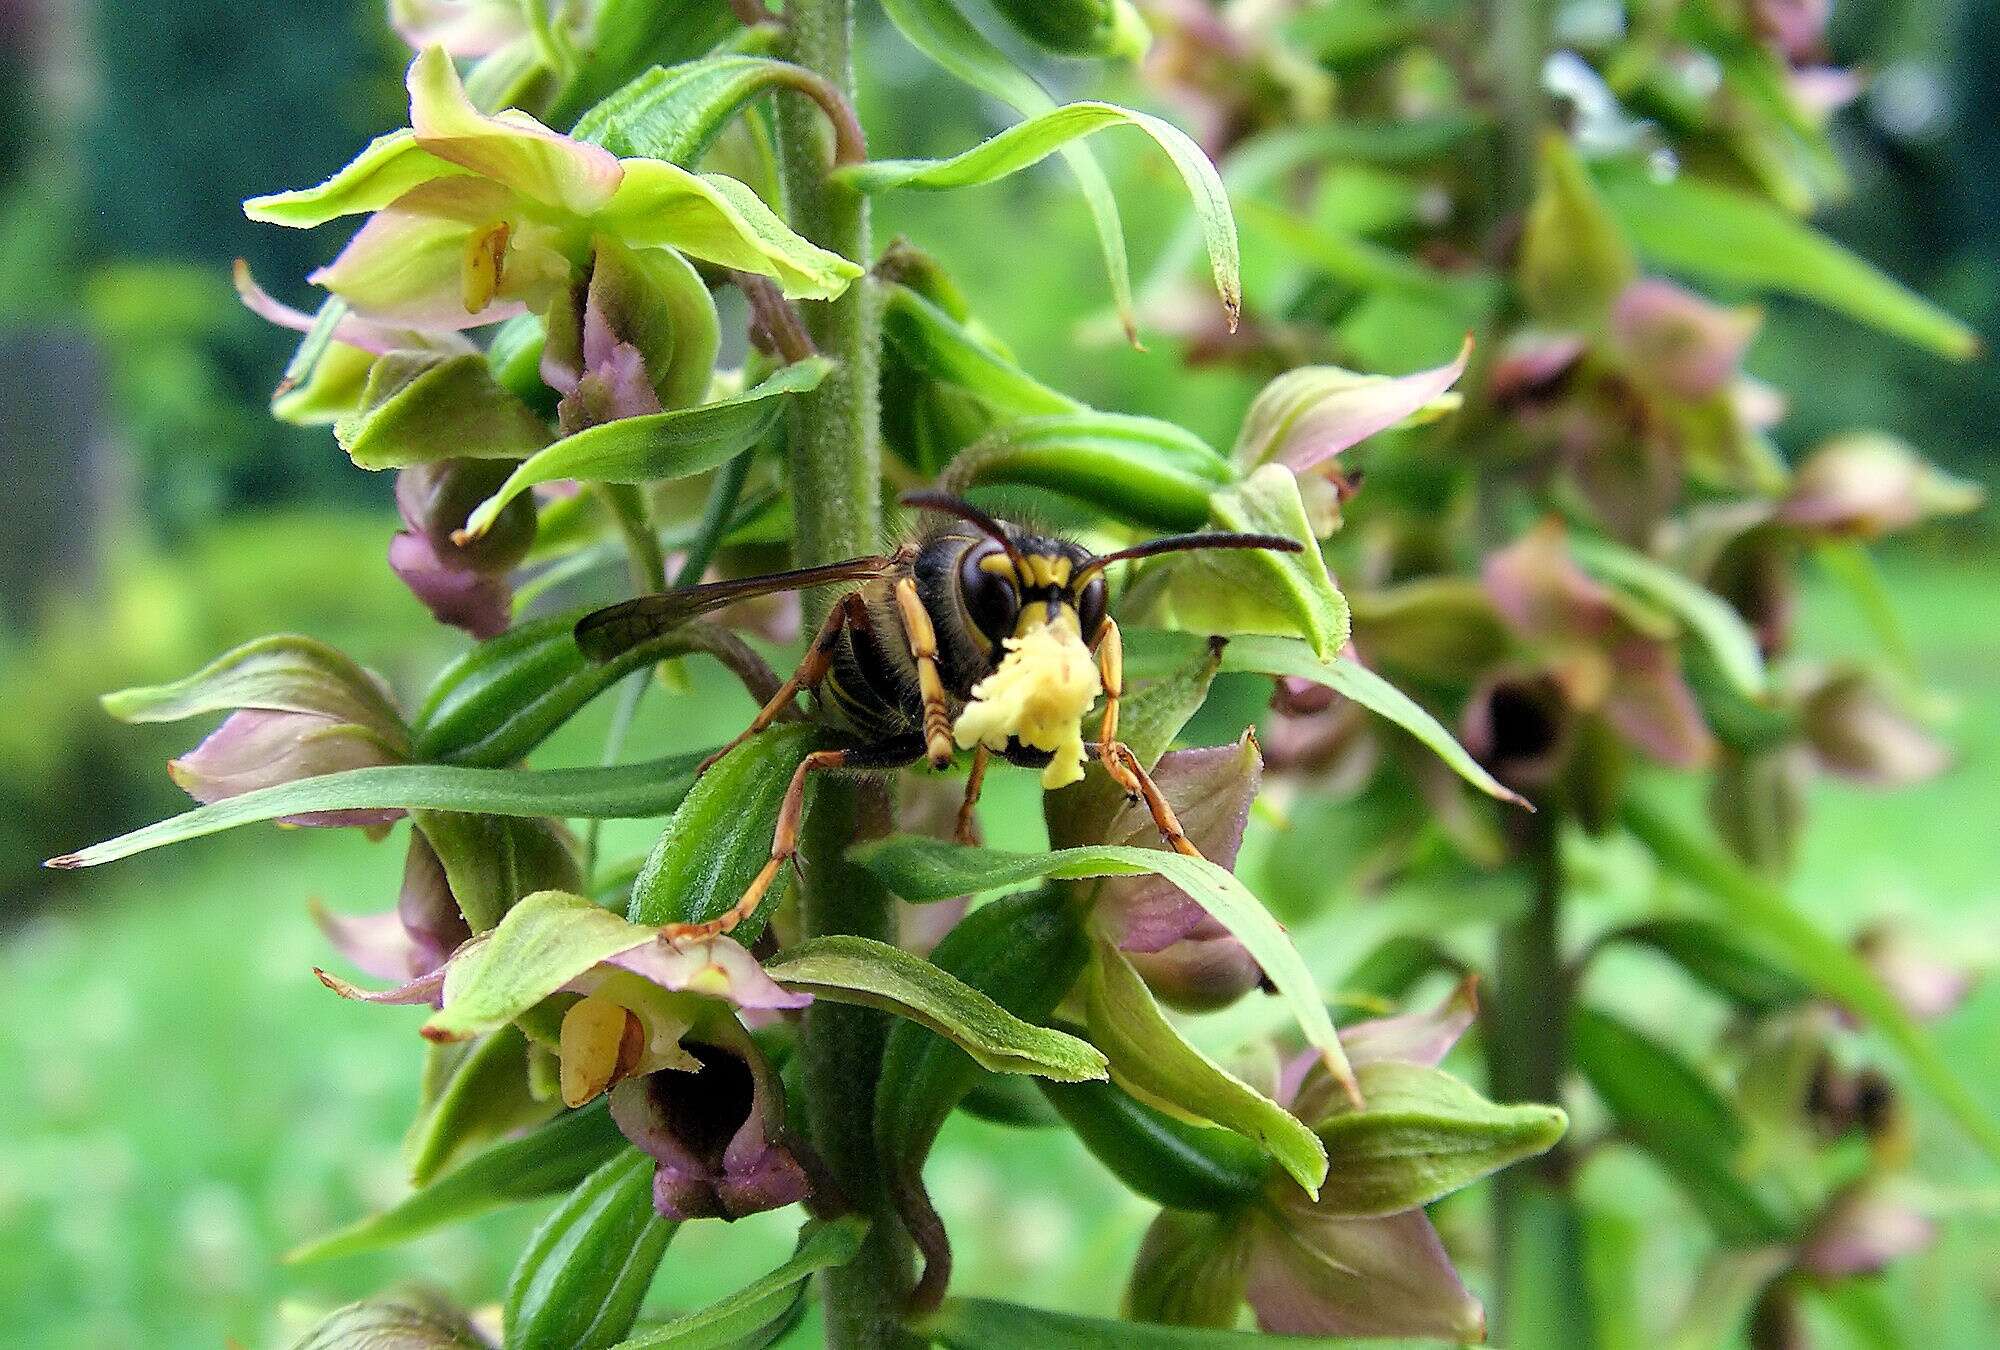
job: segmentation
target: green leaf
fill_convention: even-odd
[[[1745,696],[1757,700],[1768,693],[1768,681],[1757,640],[1737,611],[1721,598],[1670,567],[1612,541],[1574,535],[1567,540],[1571,555],[1581,567],[1601,580],[1636,592],[1640,597],[1673,613],[1702,640],[1729,681]]]
[[[659,1215],[653,1206],[654,1159],[633,1149],[616,1156],[583,1181],[538,1228],[510,1276],[505,1303],[506,1350],[535,1350],[560,1345],[571,1350],[599,1350],[623,1338],[629,1332],[678,1224]]]
[[[814,357],[788,365],[742,395],[701,406],[614,420],[559,440],[519,466],[499,490],[469,514],[464,533],[476,537],[492,525],[508,502],[536,484],[564,479],[633,484],[685,477],[711,469],[753,446],[772,428],[785,406],[780,397],[817,388],[833,364],[825,358]]]
[[[955,456],[939,484],[952,492],[974,485],[1017,484],[1042,487],[1082,500],[1123,524],[1173,531],[1196,530],[1209,520],[1212,495],[1231,484],[1237,475],[1226,459],[1201,439],[1175,425],[1156,419],[1085,411],[1009,420]]]
[[[1191,1124],[1220,1126],[1257,1141],[1309,1195],[1317,1197],[1328,1168],[1326,1152],[1310,1128],[1277,1103],[1228,1072],[1187,1042],[1166,1018],[1130,961],[1115,947],[1099,939],[1081,989],[1091,1035],[1110,1059],[1112,1080],[1138,1100]]]
[[[853,1260],[867,1232],[868,1219],[852,1215],[827,1223],[810,1222],[802,1228],[797,1252],[788,1262],[732,1294],[700,1310],[645,1329],[617,1346],[614,1350],[732,1350],[736,1347],[768,1344],[773,1332],[787,1323],[812,1274]]]
[[[1971,360],[1982,349],[1978,336],[1966,325],[1782,210],[1757,198],[1685,176],[1662,184],[1639,168],[1606,166],[1599,172],[1599,186],[1606,202],[1643,253],[1660,265],[1724,282],[1786,293],[1815,301],[1910,342],[1957,360]]]
[[[1167,1326],[1066,1314],[993,1300],[956,1298],[947,1300],[938,1312],[915,1324],[918,1331],[951,1350],[1370,1350],[1442,1346],[1444,1342],[1271,1335],[1262,1332]]]
[[[1162,625],[1205,634],[1300,636],[1323,658],[1332,658],[1349,639],[1348,607],[1326,568],[1293,472],[1283,465],[1266,464],[1238,482],[1214,489],[1208,503],[1209,523],[1222,530],[1278,535],[1299,541],[1303,550],[1291,554],[1265,550],[1205,550],[1172,555],[1147,564],[1133,588],[1128,604],[1151,613]]]
[[[1345,657],[1321,661],[1301,642],[1284,638],[1252,636],[1232,639],[1223,649],[1221,670],[1305,679],[1332,688],[1409,732],[1446,762],[1461,778],[1488,795],[1501,800],[1525,804],[1521,798],[1491,777],[1431,714],[1376,673]],[[1198,640],[1181,634],[1138,632],[1126,635],[1127,673],[1146,674],[1168,662],[1186,662]]]
[[[1105,1079],[1105,1057],[1092,1045],[1068,1034],[1026,1022],[937,966],[889,944],[857,936],[834,935],[814,938],[777,954],[766,963],[766,973],[779,984],[813,993],[816,997],[881,1009],[912,1020],[951,1040],[989,1072],[1029,1074],[1067,1083]]]
[[[516,902],[528,895],[545,890],[581,891],[583,881],[568,832],[552,818],[419,810],[412,814],[414,826],[422,832],[444,870],[452,895],[475,933],[491,929]]]
[[[1455,1078],[1435,1068],[1401,1061],[1364,1062],[1356,1072],[1365,1107],[1341,1111],[1317,1126],[1329,1160],[1328,1180],[1319,1200],[1318,1212],[1353,1217],[1378,1217],[1431,1203],[1513,1162],[1547,1151],[1564,1133],[1568,1119],[1559,1107],[1537,1104],[1495,1105]]]
[[[782,803],[800,763],[824,740],[819,727],[796,723],[771,727],[731,751],[702,775],[670,818],[632,888],[627,916],[639,924],[706,923],[727,913],[745,893],[769,859]],[[742,920],[734,931],[740,941],[751,942],[760,934],[788,884],[782,869],[770,886],[756,912]]]
[[[1570,1027],[1571,1048],[1576,1064],[1629,1140],[1654,1158],[1687,1194],[1723,1244],[1740,1247],[1780,1242],[1793,1236],[1785,1222],[1735,1169],[1747,1138],[1746,1131],[1732,1106],[1676,1052],[1600,1011],[1577,1009]]]
[[[607,1102],[600,1100],[583,1109],[565,1113],[519,1138],[493,1146],[427,1184],[386,1211],[291,1251],[283,1258],[290,1263],[324,1260],[378,1250],[418,1237],[437,1228],[497,1209],[570,1189],[611,1157],[630,1148],[610,1117]]]
[[[882,10],[910,44],[955,77],[997,99],[1025,116],[1033,117],[1056,110],[1056,103],[1033,78],[1019,69],[966,19],[952,0],[883,0]],[[1115,307],[1127,337],[1136,341],[1136,323],[1122,222],[1107,178],[1086,145],[1073,142],[1059,148],[1091,214],[1108,273]]]
[[[686,795],[703,754],[693,753],[615,767],[532,771],[417,765],[363,768],[301,780],[224,799],[47,862],[52,868],[86,868],[246,824],[303,812],[375,808],[429,809],[503,815],[602,818],[643,818],[668,814]]]
[[[530,1090],[527,1071],[528,1043],[519,1029],[508,1026],[467,1046],[434,1099],[428,1102],[404,1138],[402,1149],[412,1185],[425,1186],[466,1154],[502,1136],[545,1121],[561,1108],[557,1100],[536,1101]]]
[[[336,439],[357,466],[375,471],[453,458],[519,459],[534,454],[552,440],[547,426],[526,404],[499,384],[483,355],[475,353],[444,357],[393,351],[375,361],[363,392],[361,409],[335,422]]]
[[[1037,1079],[1036,1087],[1095,1158],[1136,1194],[1168,1208],[1221,1213],[1235,1210],[1264,1190],[1274,1167],[1267,1150],[1234,1131],[1192,1125],[1151,1107],[1113,1083],[1056,1084]]]
[[[1084,404],[1044,384],[976,336],[938,304],[906,284],[887,286],[882,319],[883,337],[913,370],[932,380],[959,386],[995,407],[1024,416],[1060,414],[1083,411]]]
[[[1674,962],[1693,979],[1753,1014],[1766,1014],[1807,1001],[1812,990],[1788,972],[1775,968],[1760,954],[1747,948],[1732,926],[1695,919],[1664,917],[1612,932],[1608,940],[1628,942],[1650,947]]]
[[[1029,854],[962,846],[919,836],[898,836],[852,848],[849,857],[881,878],[890,889],[913,903],[974,893],[1046,877],[1061,879],[1154,873],[1165,878],[1189,896],[1243,944],[1290,1007],[1306,1037],[1340,1079],[1350,1078],[1345,1057],[1313,977],[1282,929],[1238,879],[1212,862],[1162,850],[1100,845]]]
[[[1827,540],[1816,542],[1811,551],[1815,560],[1849,595],[1873,634],[1883,654],[1902,678],[1914,684],[1919,674],[1912,643],[1896,609],[1896,603],[1873,558],[1862,545],[1848,540]]]
[[[167,684],[134,688],[104,695],[101,701],[107,712],[124,722],[168,722],[218,711],[248,708],[320,714],[341,722],[358,724],[397,741],[405,741],[401,716],[375,677],[338,650],[309,637],[281,634],[257,639],[227,652],[196,673]]]
[[[1537,168],[1537,190],[1524,221],[1517,266],[1519,288],[1530,310],[1547,322],[1592,330],[1602,325],[1615,298],[1639,273],[1626,239],[1569,139],[1560,130],[1543,133]]]
[[[1653,807],[1635,799],[1627,799],[1623,815],[1625,826],[1651,851],[1662,867],[1723,906],[1715,917],[1766,948],[1795,974],[1871,1023],[1898,1052],[1908,1068],[1983,1151],[2000,1162],[2000,1127],[1956,1075],[1929,1038],[1860,958],[1793,908],[1781,891],[1753,875]]]
[[[837,170],[835,176],[869,193],[897,187],[937,190],[987,184],[1034,164],[1072,142],[1112,126],[1133,126],[1147,133],[1169,157],[1191,196],[1217,290],[1232,328],[1241,307],[1240,259],[1234,222],[1226,192],[1216,170],[1200,147],[1182,131],[1157,117],[1105,103],[1077,102],[1040,112],[988,139],[977,147],[945,160],[874,161]]]
[[[497,1028],[513,1020],[598,962],[657,938],[656,928],[633,923],[580,895],[550,890],[528,895],[515,904],[483,940],[463,946],[446,968],[442,1009],[425,1022],[422,1033],[431,1040],[459,1040]]]
[[[748,103],[773,90],[788,89],[814,96],[832,92],[808,70],[764,57],[733,54],[717,54],[641,73],[580,117],[572,133],[577,139],[599,145],[621,157],[642,156],[688,167],[697,165],[731,118]]]

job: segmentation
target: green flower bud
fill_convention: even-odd
[[[1138,60],[1144,56],[1151,41],[1150,29],[1129,0],[994,0],[994,8],[1023,36],[1045,50],[1058,55],[1081,58]]]

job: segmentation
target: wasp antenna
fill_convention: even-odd
[[[1149,557],[1167,553],[1214,549],[1256,549],[1295,553],[1304,551],[1304,545],[1297,540],[1284,536],[1265,534],[1209,532],[1164,537],[1096,557],[1078,571],[1072,582],[1074,586],[1113,563]]]
[[[938,491],[913,491],[902,494],[898,500],[904,506],[951,516],[972,524],[993,539],[1003,548],[1019,580],[1025,581],[1028,574],[1022,557],[1005,528],[998,520],[963,499]]]

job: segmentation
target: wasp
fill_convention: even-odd
[[[801,661],[743,732],[704,761],[702,770],[788,714],[802,693],[813,696],[815,717],[852,745],[813,751],[800,762],[782,802],[768,860],[731,911],[705,923],[672,926],[665,935],[677,939],[723,934],[754,912],[781,868],[795,854],[807,778],[817,771],[898,769],[924,761],[941,770],[967,749],[973,757],[957,824],[960,839],[967,837],[990,757],[1041,770],[1045,789],[1081,780],[1085,760],[1095,758],[1133,802],[1144,802],[1167,846],[1200,857],[1143,765],[1117,734],[1123,679],[1120,628],[1107,611],[1105,571],[1113,563],[1202,548],[1301,551],[1298,541],[1273,535],[1209,532],[1165,537],[1098,555],[1071,541],[994,518],[968,502],[938,492],[904,494],[902,504],[935,515],[941,522],[893,552],[634,598],[584,616],[574,638],[588,657],[602,662],[722,606],[751,597],[838,584],[851,586],[832,607]],[[1081,722],[1102,696],[1104,709],[1097,740],[1085,745]]]

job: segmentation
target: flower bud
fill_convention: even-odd
[[[1232,1328],[1244,1296],[1245,1268],[1249,1253],[1243,1226],[1224,1216],[1164,1208],[1146,1231],[1131,1272],[1123,1304],[1124,1316],[1135,1321],[1179,1326]]]
[[[1879,923],[1863,931],[1855,940],[1856,952],[1911,1017],[1925,1022],[1946,1016],[1964,1002],[1977,982],[1973,971],[1923,950],[1906,929]]]
[[[509,502],[491,530],[462,544],[453,541],[453,532],[462,529],[470,512],[502,485],[513,467],[509,460],[453,459],[412,465],[397,474],[396,499],[405,529],[391,538],[389,565],[438,620],[485,639],[506,630],[510,617],[512,591],[506,575],[531,548],[537,528],[534,499],[525,493]]]
[[[1871,539],[1908,527],[1932,516],[1962,514],[1977,508],[1983,499],[1983,490],[1927,464],[1901,441],[1881,434],[1859,433],[1833,439],[1815,451],[1800,467],[1776,517],[1783,522],[1835,535]]]
[[[1936,1225],[1881,1180],[1863,1179],[1838,1192],[1813,1225],[1799,1253],[1799,1267],[1824,1280],[1878,1273],[1893,1260],[1928,1248],[1938,1235]]]
[[[778,1077],[746,1038],[739,1047],[689,1043],[685,1047],[701,1065],[695,1073],[668,1069],[621,1083],[611,1093],[611,1111],[623,1134],[655,1160],[654,1203],[660,1215],[676,1220],[717,1217],[731,1220],[803,1200],[812,1190],[805,1173],[785,1142],[783,1089]]]
[[[1155,995],[1170,1006],[1185,1012],[1208,1011],[1228,1006],[1263,982],[1263,970],[1240,941],[1210,917],[1186,936],[1155,952],[1129,952],[1129,959]]]
[[[441,1297],[424,1290],[348,1304],[327,1315],[296,1343],[292,1350],[484,1350],[486,1344],[463,1315]]]
[[[1128,0],[994,0],[994,7],[1013,28],[1036,45],[1054,54],[1079,58],[1108,58],[1138,60],[1144,56],[1152,38],[1145,21]]]
[[[1802,729],[1820,768],[1831,774],[1870,786],[1897,787],[1923,781],[1943,771],[1950,761],[1945,748],[1891,701],[1887,693],[1860,671],[1845,671],[1828,678],[1806,697],[1802,710]]]
[[[1207,859],[1225,868],[1233,867],[1261,775],[1261,759],[1255,737],[1247,733],[1234,745],[1171,751],[1161,757],[1153,771],[1154,781],[1180,817],[1183,831]],[[1208,912],[1164,878],[1148,875],[1106,881],[1099,893],[1097,922],[1129,953],[1158,952],[1202,931]],[[1152,843],[1158,832],[1146,807],[1127,805],[1113,818],[1104,835],[1105,843]]]
[[[1613,304],[1611,316],[1612,337],[1639,380],[1687,403],[1701,402],[1721,392],[1739,370],[1742,358],[1762,319],[1755,309],[1727,309],[1663,279],[1643,278],[1626,287]]]
[[[169,763],[169,776],[196,800],[207,804],[263,788],[345,770],[400,764],[406,758],[376,730],[322,714],[252,708],[234,712],[191,752]],[[304,826],[384,826],[403,815],[399,807],[311,812],[279,818],[283,823]]]

